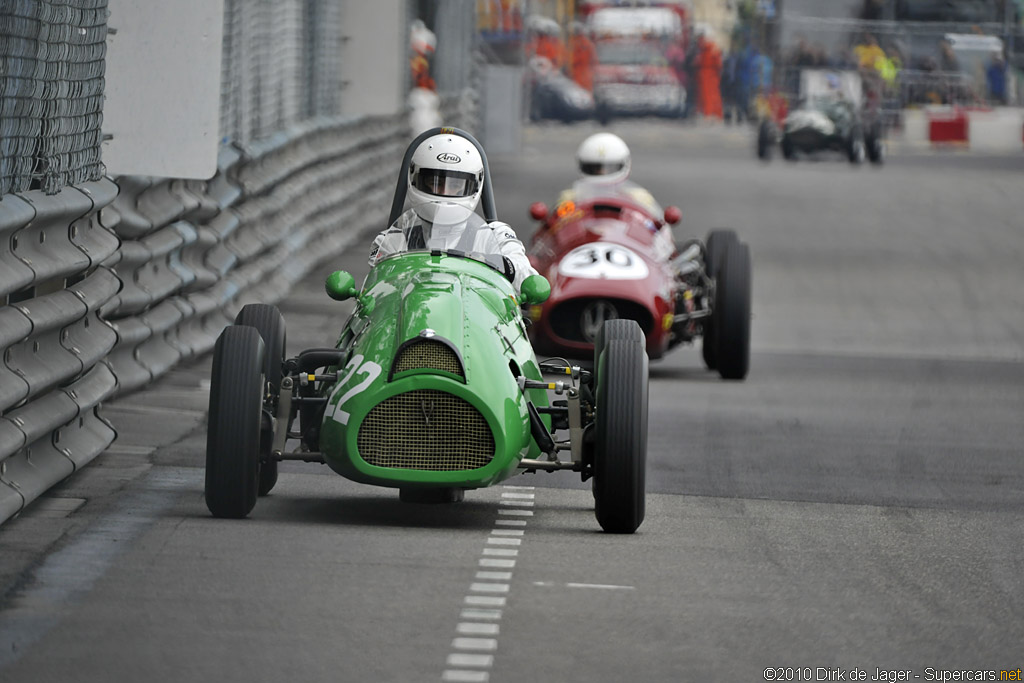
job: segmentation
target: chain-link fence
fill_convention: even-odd
[[[53,195],[65,186],[99,179],[103,173],[100,152],[107,26],[107,0],[4,0],[0,5],[0,196],[13,192],[39,189]]]
[[[222,59],[221,130],[222,139],[245,145],[264,138],[296,123],[320,116],[339,115],[343,83],[341,77],[342,10],[341,3],[324,0],[225,0],[224,38]]]

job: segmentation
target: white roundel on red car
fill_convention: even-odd
[[[649,269],[643,258],[631,250],[618,244],[599,242],[594,242],[577,247],[564,256],[558,265],[559,273],[569,277],[596,279],[633,280],[645,279],[649,274]]]

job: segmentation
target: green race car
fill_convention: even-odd
[[[568,469],[593,480],[596,516],[604,531],[632,534],[644,519],[648,378],[644,334],[633,320],[606,321],[596,344],[592,371],[557,360],[539,363],[527,337],[521,306],[541,304],[550,292],[547,280],[536,274],[525,279],[519,296],[494,259],[452,251],[410,251],[380,260],[358,290],[351,275],[338,270],[327,279],[326,292],[334,300],[355,299],[356,305],[334,348],[308,349],[289,359],[285,354],[285,321],[274,306],[247,304],[217,340],[212,367],[205,488],[207,506],[215,517],[245,517],[278,480],[278,461],[289,460],[320,462],[353,481],[399,489],[401,500],[416,502],[456,502],[466,490],[490,486],[524,472]],[[432,134],[453,132],[470,140],[484,158],[483,212],[489,222],[496,218],[490,175],[481,145],[463,131],[447,128],[428,131],[413,141],[405,155],[389,223],[394,224],[404,203],[410,157],[419,142]],[[483,220],[474,213],[451,220]]]

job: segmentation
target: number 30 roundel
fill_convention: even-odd
[[[647,278],[649,270],[644,260],[634,252],[623,246],[610,243],[594,242],[575,248],[562,259],[558,267],[561,274],[569,277],[599,279],[637,280]]]

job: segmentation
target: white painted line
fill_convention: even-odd
[[[524,530],[518,529],[495,529],[491,532],[493,536],[524,536]]]
[[[148,455],[154,452],[157,448],[150,446],[142,446],[124,445],[115,443],[107,447],[106,453],[132,455]]]
[[[517,560],[499,559],[481,558],[479,561],[479,565],[483,567],[500,568],[514,568]]]
[[[482,571],[478,571],[475,578],[482,580],[499,580],[508,581],[512,579],[512,572]]]
[[[577,583],[566,583],[566,586],[572,588],[587,588],[611,590],[635,590],[635,586],[621,585],[595,584]]]
[[[550,586],[554,586],[555,584],[554,582],[536,581],[535,581],[531,583],[536,586],[540,586],[545,587]]]
[[[483,555],[513,557],[518,555],[518,549],[506,548],[484,548],[482,552]]]
[[[516,546],[521,545],[523,539],[517,538],[489,537],[486,542],[491,545],[507,545]]]
[[[532,500],[535,499],[535,494],[531,493],[520,493],[504,492],[501,494],[503,498],[512,499],[528,499]]]
[[[498,609],[465,608],[460,613],[460,618],[470,620],[480,620],[484,619],[499,620],[502,616],[502,611]]]
[[[533,516],[534,512],[531,510],[505,509],[499,509],[498,511],[499,515],[516,516]]]
[[[505,526],[526,526],[528,521],[524,520],[514,520],[498,519],[495,523],[496,525]]]
[[[492,623],[484,623],[462,622],[457,625],[456,631],[461,635],[479,636],[488,635],[495,636],[499,634],[499,625]]]
[[[501,487],[507,489],[520,490],[535,490],[535,486],[522,486],[510,485],[506,484]]]
[[[453,653],[448,656],[446,664],[449,666],[462,667],[491,667],[493,664],[493,655]]]
[[[480,607],[504,607],[506,604],[506,597],[469,595],[464,597],[464,604]]]
[[[498,502],[502,505],[515,506],[526,507],[530,507],[534,506],[534,501],[508,500],[503,499]]]
[[[487,683],[489,680],[489,673],[485,671],[459,670],[445,670],[442,675],[442,681],[449,683]]]
[[[508,593],[510,589],[509,584],[497,583],[472,583],[470,587],[471,591],[479,593]]]
[[[493,651],[497,649],[497,639],[489,638],[468,638],[456,637],[452,643],[452,648],[458,650]]]

